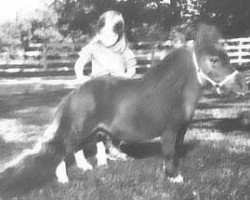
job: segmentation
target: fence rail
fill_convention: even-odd
[[[82,45],[81,44],[65,43],[51,43],[49,44],[31,44],[26,52],[12,52],[4,53],[0,54],[0,75],[4,76],[7,73],[12,73],[12,75],[24,73],[26,72],[31,73],[40,73],[46,74],[59,72],[58,74],[73,74],[73,66],[77,58]],[[142,73],[152,64],[152,60],[156,61],[162,59],[166,53],[165,51],[172,48],[171,44],[168,40],[167,42],[156,43],[150,42],[139,43],[135,44],[131,44],[131,47],[135,53],[138,67],[137,70],[138,73]],[[87,73],[90,71],[90,67],[86,66],[85,73]]]
[[[18,52],[20,51],[0,53],[0,75],[5,76],[3,75],[8,74],[17,75],[23,73],[33,73],[34,75],[37,73],[60,75],[61,74],[69,75],[74,74],[73,67],[76,60],[78,56],[77,52],[81,49],[82,44],[64,43],[52,43],[48,44],[31,44],[26,52]],[[143,73],[147,68],[151,66],[152,61],[156,62],[162,59],[173,47],[172,41],[168,41],[162,42],[142,42],[131,44],[131,47],[134,52],[136,56],[138,68],[137,69],[137,73]],[[243,65],[250,63],[250,37],[248,38],[227,39],[221,41],[227,51],[230,58],[230,62],[239,66],[239,68]],[[85,71],[88,73],[90,69],[87,67]],[[192,40],[187,43],[192,44]]]
[[[230,58],[230,62],[234,64],[241,65],[245,64],[246,63],[250,63],[250,37],[246,38],[240,38],[224,40],[222,41],[224,45],[224,47],[227,51],[228,54]]]

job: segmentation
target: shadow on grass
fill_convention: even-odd
[[[201,119],[193,120],[192,125],[190,126],[197,128],[213,130],[217,129],[218,130],[223,133],[229,133],[234,131],[241,132],[245,132],[245,133],[250,131],[250,123],[248,123],[244,124],[241,117],[237,118],[223,118],[217,119],[213,118]]]
[[[121,146],[121,150],[125,153],[132,157],[140,159],[149,157],[156,156],[162,157],[163,154],[162,153],[161,143],[159,142],[147,142],[145,143],[137,143],[125,144]],[[180,154],[181,157],[183,157],[196,146],[198,141],[191,141],[193,142],[184,143],[183,148],[178,150]]]
[[[6,160],[7,154],[9,158],[9,153],[13,148],[13,143],[6,143],[0,136],[0,158],[1,162],[0,162],[1,164],[0,165],[4,163],[4,160]],[[1,171],[1,167],[0,167],[0,171]]]
[[[248,103],[250,97],[250,93],[244,96],[239,98],[227,97],[222,97],[218,95],[210,93],[203,95],[203,101],[199,102],[197,106],[197,109],[203,109],[220,108],[230,108],[235,107],[231,105],[234,104],[237,106],[237,104],[242,103],[244,103],[247,104],[243,106],[246,108],[250,108],[250,104],[249,106]],[[208,102],[206,101],[209,100]]]
[[[224,104],[212,103],[206,103],[202,102],[197,105],[197,109],[203,110],[204,109],[209,109],[220,108],[224,109],[222,108],[230,108],[233,106]]]
[[[73,90],[70,89],[64,89],[56,91],[46,91],[34,93],[16,94],[5,96],[0,96],[0,119],[16,119],[21,120],[23,125],[43,125],[48,122],[49,116],[49,111],[56,108],[59,102],[68,94]]]
[[[22,150],[26,149],[31,148],[33,143],[29,142],[25,143],[21,143],[5,142],[0,136],[0,171],[5,163],[9,161],[15,156],[19,155]]]
[[[55,106],[59,101],[60,103],[61,99],[71,91],[73,91],[70,89],[61,89],[63,90],[53,91],[46,91],[34,93],[14,94],[12,95],[0,96],[0,117],[4,117],[6,113],[10,113],[18,109],[26,109],[30,107],[47,106]]]

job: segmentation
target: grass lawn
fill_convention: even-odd
[[[59,184],[54,180],[24,196],[20,196],[14,199],[33,200],[47,200],[51,199],[60,200],[123,200],[250,200],[250,127],[243,124],[239,118],[239,114],[249,109],[250,94],[239,100],[226,100],[217,98],[210,93],[206,93],[198,105],[193,122],[190,127],[185,138],[186,153],[181,170],[185,180],[184,184],[173,184],[164,178],[160,147],[159,143],[124,146],[124,151],[130,155],[127,161],[110,162],[108,168],[103,167],[95,168],[91,171],[82,172],[72,164],[68,169],[70,183],[66,185]],[[61,87],[54,90],[41,89],[23,93],[9,94],[5,91],[0,97],[0,170],[2,165],[24,149],[32,146],[38,138],[42,136],[44,131],[53,118],[53,113],[59,101],[72,90]],[[94,155],[89,157],[91,163],[95,165]]]

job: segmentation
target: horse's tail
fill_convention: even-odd
[[[5,196],[15,196],[20,195],[26,193],[35,188],[40,187],[47,182],[52,180],[54,178],[55,172],[57,166],[64,158],[66,153],[65,150],[64,140],[66,135],[69,130],[67,123],[69,123],[68,120],[67,110],[69,103],[69,96],[61,103],[58,109],[54,120],[47,130],[45,134],[39,142],[31,149],[23,151],[22,154],[5,165],[0,174],[0,195]]]

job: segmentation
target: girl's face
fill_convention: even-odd
[[[103,46],[110,47],[112,46],[115,45],[118,40],[119,36],[118,34],[108,29],[105,28],[101,30],[100,33],[100,41],[105,45]]]
[[[105,15],[104,25],[101,29],[99,34],[99,38],[102,43],[107,47],[110,47],[115,45],[121,37],[124,31],[124,23],[123,19],[121,15],[107,15],[106,17]]]

